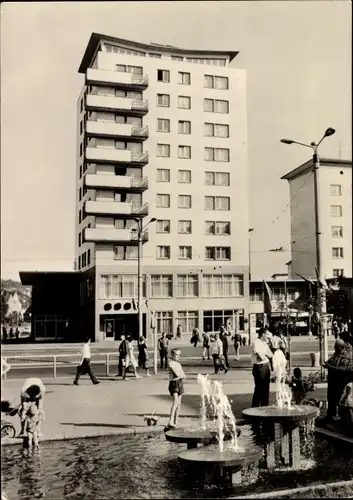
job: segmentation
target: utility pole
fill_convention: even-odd
[[[143,232],[142,223],[142,218],[138,218],[140,219],[136,219],[138,226],[137,232],[138,234],[138,299],[137,297],[138,305],[137,303],[138,309],[138,344],[140,341],[140,339],[143,335],[143,325],[142,302],[142,274],[141,270],[142,252],[142,230]]]

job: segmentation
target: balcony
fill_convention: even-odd
[[[86,160],[91,162],[100,163],[109,163],[141,165],[146,165],[148,162],[148,153],[138,153],[133,151],[127,150],[121,150],[113,148],[95,147],[86,147]]]
[[[125,89],[130,89],[143,90],[148,87],[148,75],[141,75],[125,72],[102,70],[95,69],[89,68],[86,73],[86,85],[90,86],[93,85],[97,85],[108,86],[116,88]]]
[[[129,229],[102,228],[86,228],[84,231],[84,240],[88,242],[122,243],[122,244],[127,243],[130,245],[138,245],[138,239],[137,232]],[[147,228],[142,234],[142,242],[148,241],[148,233]]]
[[[141,116],[145,115],[148,111],[148,100],[139,100],[120,97],[109,96],[105,96],[89,94],[86,97],[86,109],[89,111],[106,111],[118,112],[122,114],[126,114],[130,115]]]
[[[87,188],[100,189],[118,189],[119,191],[136,192],[142,192],[148,189],[148,179],[128,176],[107,174],[86,174],[84,178],[84,183]]]
[[[140,203],[127,202],[105,201],[85,201],[85,212],[90,215],[120,216],[123,218],[128,218],[143,217],[148,215],[148,204],[141,205]]]
[[[130,124],[125,124],[117,123],[110,121],[98,121],[88,120],[86,123],[86,132],[88,136],[103,137],[113,137],[125,139],[134,139],[137,141],[143,141],[147,139],[149,134],[148,127],[142,127]]]

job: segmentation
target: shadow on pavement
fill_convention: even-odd
[[[60,425],[83,427],[100,427],[121,428],[130,428],[141,427],[145,427],[145,425],[141,425],[131,424],[133,425],[127,424],[117,424],[97,423],[80,423],[82,422],[77,423],[73,423],[61,422]]]

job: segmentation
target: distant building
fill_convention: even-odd
[[[352,277],[352,161],[321,158],[320,163],[318,188],[319,194],[319,211],[318,215],[323,244],[321,250],[321,263],[323,274],[328,278],[341,276]],[[315,269],[317,265],[316,250],[316,236],[315,207],[313,161],[309,160],[281,178],[289,181],[290,193],[291,235],[291,250],[292,254],[291,269],[291,278],[296,278],[298,273],[305,277],[316,277]]]
[[[274,274],[273,274],[271,278],[273,279],[271,280],[276,280],[274,281],[288,279],[288,273],[276,273]]]

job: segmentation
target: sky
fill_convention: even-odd
[[[247,70],[248,148],[250,227],[255,229],[252,234],[252,277],[256,279],[268,278],[275,272],[286,272],[285,264],[290,258],[289,185],[279,178],[309,158],[306,148],[280,144],[281,137],[288,137],[303,142],[318,140],[328,126],[336,128],[336,134],[322,143],[321,157],[351,159],[351,1],[280,1],[137,2],[65,2],[1,3],[1,278],[19,279],[18,272],[26,270],[73,270],[75,237],[76,101],[85,79],[77,70],[91,33],[96,32],[147,43],[152,42],[196,49],[223,49],[240,52],[233,66]],[[285,247],[285,252],[268,252],[272,248]]]

